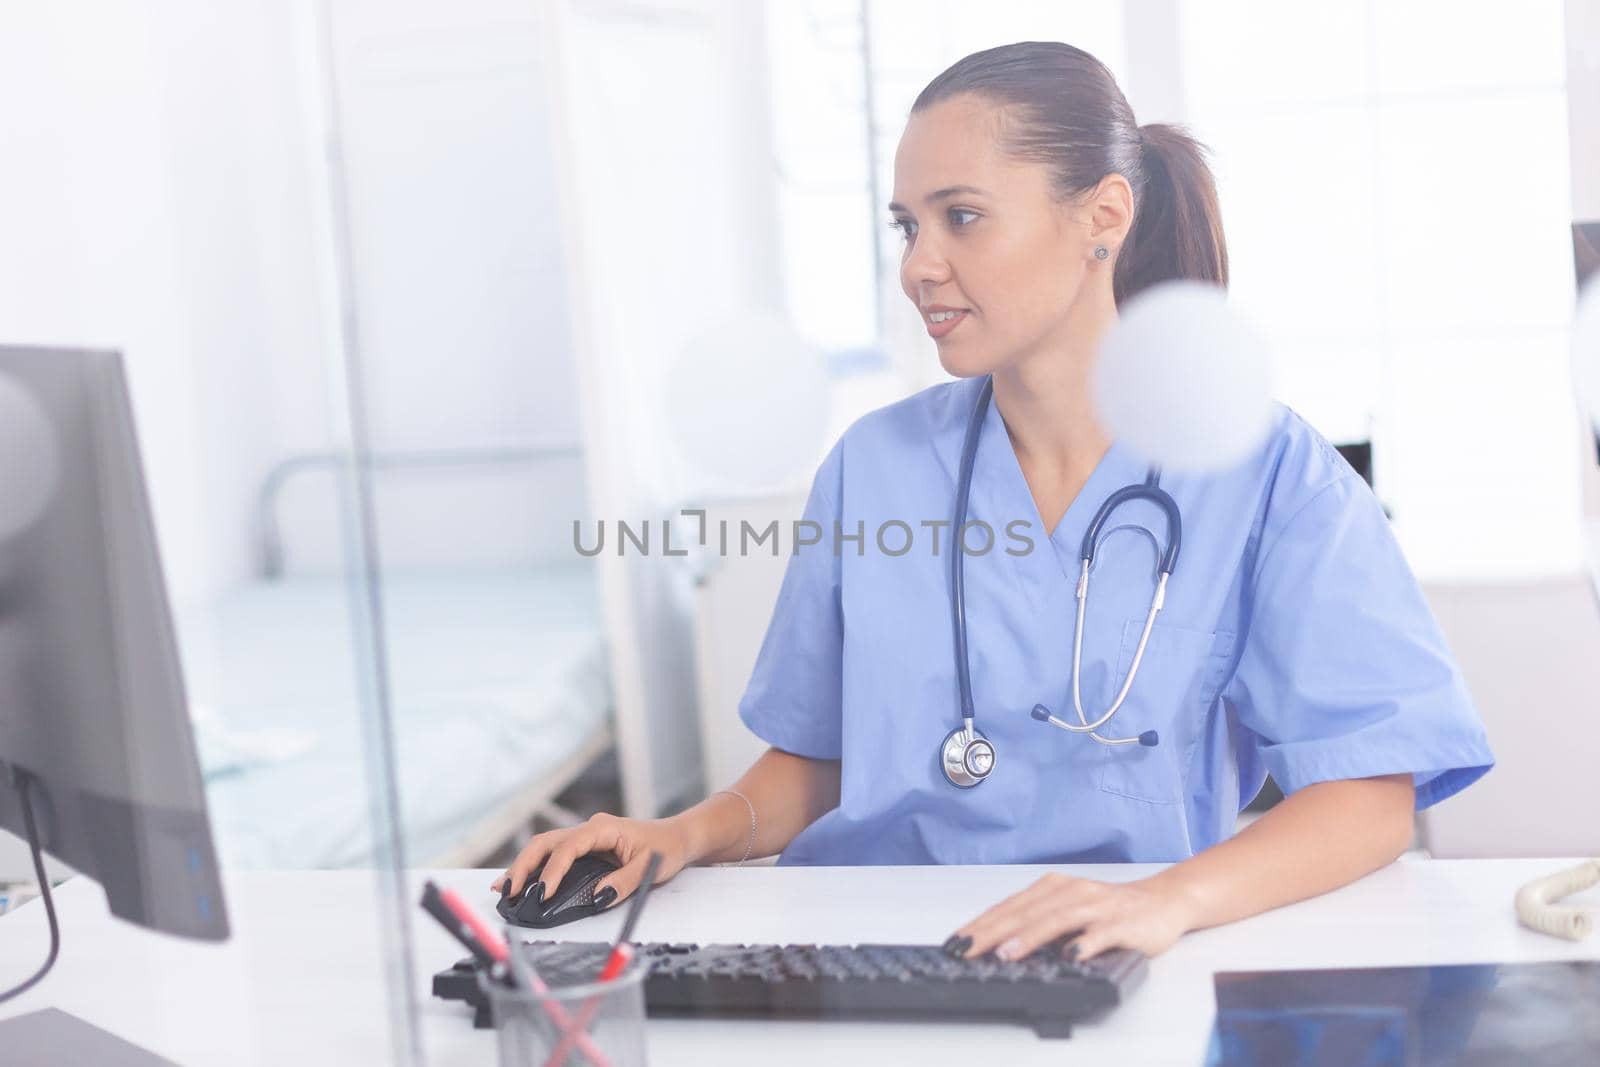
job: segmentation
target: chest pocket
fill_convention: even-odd
[[[1138,744],[1103,746],[1101,787],[1105,792],[1156,803],[1178,803],[1184,798],[1184,781],[1207,711],[1220,690],[1232,652],[1233,633],[1191,629],[1158,623],[1153,626],[1140,667],[1122,707],[1101,734],[1107,737],[1135,736],[1147,730],[1157,730],[1160,744],[1149,748]],[[1135,655],[1145,620],[1141,617],[1125,621],[1114,687],[1119,690]],[[1092,718],[1099,715],[1086,707]]]

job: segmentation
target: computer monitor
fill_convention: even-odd
[[[42,848],[104,887],[111,914],[154,930],[200,939],[225,940],[229,929],[177,651],[121,359],[113,352],[0,346],[0,826],[27,837],[17,784],[25,774]]]
[[[1574,246],[1576,287],[1580,294],[1591,279],[1600,279],[1600,220],[1576,221],[1572,224],[1572,234]],[[1600,464],[1600,411],[1583,412],[1585,417],[1592,425],[1596,461]]]

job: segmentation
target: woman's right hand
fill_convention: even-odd
[[[554,892],[576,858],[591,852],[612,852],[624,864],[619,870],[603,877],[595,886],[596,896],[605,888],[615,889],[615,897],[602,906],[609,907],[631,895],[642,879],[651,852],[661,853],[661,860],[655,879],[656,884],[666,881],[691,862],[688,840],[680,824],[671,819],[636,820],[599,812],[577,827],[552,830],[533,836],[504,874],[492,883],[491,890],[502,893],[508,879],[510,895],[516,896],[535,873],[546,894]]]

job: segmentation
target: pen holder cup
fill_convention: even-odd
[[[604,982],[589,980],[573,985],[560,974],[540,975],[531,964],[518,966],[516,988],[511,988],[480,972],[479,983],[487,997],[497,1035],[500,1067],[644,1067],[646,1062],[644,981],[649,969],[648,962],[635,957],[614,979]]]

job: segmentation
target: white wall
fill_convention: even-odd
[[[1566,61],[1573,211],[1574,221],[1600,221],[1600,5],[1588,0],[1565,0]],[[1600,577],[1600,470],[1589,442],[1582,440],[1580,464],[1584,473],[1584,512],[1588,526],[1589,563]],[[1588,412],[1589,420],[1600,422],[1600,412]]]
[[[1600,7],[1591,0],[1564,0],[1566,58],[1565,67],[1569,100],[1569,131],[1572,157],[1572,192],[1574,217],[1587,220],[1600,219]]]
[[[250,501],[260,476],[282,451],[323,445],[327,426],[305,171],[287,9],[268,0],[107,2],[66,0],[49,4],[9,3],[0,8],[0,133],[7,148],[0,192],[0,340],[120,348],[125,354],[166,569],[179,610],[246,576],[250,565]]]
[[[180,612],[251,576],[255,563],[255,505],[262,477],[284,457],[330,447],[329,378],[338,368],[326,351],[313,205],[319,195],[306,132],[303,40],[293,5],[267,0],[65,0],[59,3],[0,5],[0,127],[8,151],[0,188],[0,341],[103,345],[125,351],[170,584]],[[337,3],[335,55],[343,81],[343,119],[373,446],[383,450],[578,443],[576,399],[531,7],[522,2]],[[500,468],[471,478],[387,479],[380,503],[387,559],[507,557],[517,536],[547,556],[568,545],[570,517],[583,503],[576,460],[537,470]],[[292,485],[285,510],[310,544],[295,560],[326,572],[342,567],[329,479]],[[439,515],[461,519],[442,532]]]
[[[381,453],[430,453],[530,448],[576,450],[581,441],[560,232],[535,5],[522,0],[348,2],[332,4],[331,37],[354,300],[370,445]],[[554,560],[572,563],[571,521],[587,514],[580,456],[533,462],[380,473],[375,480],[381,556],[386,567],[488,566]],[[324,571],[338,567],[339,541],[326,506],[328,477],[301,477],[284,497],[302,535],[294,553],[298,568]]]
[[[382,449],[496,445],[512,442],[576,443],[580,434],[560,250],[539,46],[528,0],[474,0],[470,2],[346,0],[333,5],[343,142],[349,187],[356,293],[360,312],[373,446]]]
[[[1565,355],[1573,292],[1562,9],[1559,0],[1505,6],[1413,0],[1308,7],[1247,0],[1184,1],[1182,11],[1190,121],[1213,148],[1233,271],[1232,301],[1262,325],[1277,348],[1278,393],[1332,438],[1373,437],[1377,492],[1393,508],[1395,527],[1414,569],[1428,578],[1488,578],[1566,572],[1578,563],[1578,431]]]

